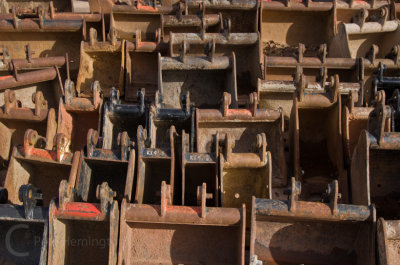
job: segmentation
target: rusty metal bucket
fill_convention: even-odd
[[[368,107],[359,107],[355,106],[354,97],[355,99],[356,95],[352,94],[356,92],[352,92],[349,97],[346,105],[344,105],[343,117],[342,122],[344,153],[346,163],[347,167],[351,165],[351,160],[354,149],[357,144],[360,135],[363,130],[367,129],[369,116],[373,109],[374,108]]]
[[[261,13],[260,26],[261,38],[264,50],[267,55],[288,56],[296,50],[299,43],[303,43],[311,56],[316,56],[320,45],[328,42],[333,33],[333,21],[334,15],[332,2],[319,1],[311,3],[304,1],[287,1],[261,1]]]
[[[135,159],[135,151],[133,148],[133,143],[129,138],[127,132],[121,132],[118,136],[118,145],[108,149],[104,147],[104,137],[98,136],[98,132],[90,128],[87,135],[87,143],[85,148],[81,155],[79,165],[77,172],[77,178],[76,187],[78,198],[85,202],[91,202],[95,201],[96,195],[96,187],[104,182],[107,182],[111,189],[114,191],[116,199],[120,201],[125,194],[132,194],[132,186],[130,186],[128,191],[125,188],[125,182],[133,183]]]
[[[120,38],[130,40],[134,39],[134,35],[139,29],[144,35],[143,39],[147,40],[153,36],[157,31],[161,30],[162,37],[168,42],[168,38],[169,32],[192,32],[196,31],[207,32],[205,31],[213,32],[218,31],[226,25],[229,31],[234,32],[256,32],[257,28],[258,14],[258,1],[248,1],[218,2],[191,0],[187,1],[177,1],[145,3],[120,2],[113,5],[111,9],[110,32],[115,35],[115,38]]]
[[[226,29],[226,33],[170,33],[169,38],[169,55],[173,57],[179,55],[184,41],[189,48],[188,51],[188,55],[204,55],[204,51],[207,50],[213,56],[230,56],[234,51],[236,62],[236,71],[238,91],[239,95],[246,95],[257,86],[257,78],[261,76],[261,68],[259,63],[260,57],[260,52],[259,45],[260,39],[258,33],[247,32],[243,33],[233,33]]]
[[[125,89],[125,100],[130,101],[136,101],[137,93],[143,88],[145,89],[148,97],[153,99],[158,87],[158,76],[157,67],[158,61],[157,52],[163,50],[163,47],[159,40],[155,39],[150,41],[142,41],[142,33],[138,30],[135,36],[135,42],[125,41],[125,63],[124,67]]]
[[[196,131],[197,148],[198,152],[211,152],[210,148],[215,134],[219,134],[219,139],[226,139],[229,133],[235,141],[231,147],[225,146],[226,150],[233,148],[231,152],[238,153],[244,153],[253,152],[252,145],[255,142],[257,135],[264,133],[266,137],[266,151],[271,152],[272,160],[268,162],[272,169],[272,185],[279,187],[286,186],[287,182],[286,165],[283,134],[284,130],[283,119],[283,114],[281,109],[258,109],[258,100],[256,91],[250,94],[248,101],[249,109],[230,109],[231,101],[231,94],[224,92],[222,103],[221,110],[213,109],[197,109],[196,122],[197,133]],[[260,153],[261,158],[265,155]]]
[[[91,95],[92,82],[99,82],[102,88],[103,96],[109,98],[111,93],[110,88],[115,87],[123,94],[124,93],[123,86],[123,59],[123,51],[124,43],[120,42],[112,43],[103,41],[97,42],[97,31],[92,27],[89,34],[90,38],[89,42],[81,42],[80,55],[80,65],[76,85],[76,90],[78,95]],[[111,71],[108,69],[114,69]]]
[[[350,264],[375,264],[375,210],[373,206],[359,206],[347,204],[338,204],[338,184],[336,180],[328,186],[327,196],[329,203],[298,201],[302,184],[292,178],[289,200],[277,200],[261,199],[253,197],[250,248],[251,264]]]
[[[119,215],[118,204],[113,198],[115,194],[106,183],[98,186],[96,196],[100,203],[90,203],[76,202],[73,186],[66,181],[62,181],[60,185],[60,193],[58,202],[54,200],[51,203],[49,211],[49,247],[48,264],[111,264],[115,265],[117,261],[118,228],[119,220]]]
[[[6,46],[9,55],[13,58],[25,58],[25,45],[29,43],[32,50],[40,57],[44,57],[55,56],[68,53],[68,55],[71,60],[70,69],[75,73],[79,67],[79,47],[82,37],[86,39],[86,22],[96,21],[97,22],[101,20],[100,14],[94,15],[83,15],[67,13],[55,13],[53,7],[46,10],[42,8],[34,9],[26,13],[13,9],[12,13],[0,15],[1,24],[0,29],[1,34],[0,41],[0,45]]]
[[[219,169],[220,175],[221,207],[233,207],[238,208],[242,204],[250,205],[252,196],[256,196],[260,198],[272,198],[271,192],[272,182],[272,164],[271,153],[266,151],[267,143],[265,133],[257,134],[256,146],[258,153],[250,153],[233,152],[235,145],[234,135],[230,134],[226,134],[224,150],[220,157]]]
[[[157,134],[153,129],[149,140],[147,137],[147,133],[142,126],[138,126],[138,154],[137,177],[135,199],[135,203],[144,204],[155,204],[160,202],[161,196],[158,189],[156,188],[158,183],[165,181],[173,187],[175,187],[174,178],[175,180],[175,138],[176,134],[175,127],[171,126],[168,130],[162,132],[167,133],[168,137],[167,139],[163,139],[162,135]],[[174,189],[172,188],[171,193],[172,199]]]
[[[158,92],[162,96],[161,103],[169,108],[181,108],[180,103],[180,97],[188,91],[190,92],[190,102],[194,103],[197,108],[206,108],[219,107],[219,99],[222,98],[223,92],[229,92],[232,96],[232,105],[235,109],[238,105],[237,92],[236,65],[235,52],[228,56],[211,56],[203,56],[187,55],[188,46],[185,40],[182,45],[182,51],[180,56],[172,57],[163,57],[159,54],[158,74],[159,78],[159,83]]]
[[[394,43],[398,43],[399,39],[398,34],[399,22],[395,19],[391,18],[389,6],[383,6],[378,9],[378,14],[372,17],[368,17],[368,11],[365,9],[361,9],[352,19],[353,23],[343,23],[339,25],[338,34],[330,41],[330,57],[351,58],[363,58],[369,56],[376,56],[380,58],[385,58],[385,56],[391,54]]]
[[[179,153],[181,170],[181,180],[175,180],[181,184],[181,188],[174,191],[175,194],[180,194],[181,196],[177,200],[181,205],[192,206],[196,206],[197,204],[196,194],[198,194],[198,190],[197,187],[205,183],[211,191],[209,196],[207,198],[207,206],[219,206],[219,190],[218,165],[219,143],[219,134],[214,135],[212,140],[209,144],[208,151],[203,150],[199,151],[194,145],[194,132],[186,133],[184,129],[181,134],[181,138],[180,145],[181,149]]]
[[[171,205],[171,199],[170,186],[163,181],[161,187],[161,205],[131,204],[127,200],[122,201],[120,231],[121,235],[119,249],[118,264],[204,264],[244,264],[245,208],[228,208],[206,207],[206,184],[199,187],[198,200],[201,206],[196,207],[180,206]]]
[[[24,146],[14,147],[13,152],[5,181],[5,187],[8,191],[8,197],[10,202],[14,204],[20,204],[19,195],[19,190],[22,185],[31,184],[40,189],[42,194],[42,201],[45,206],[49,206],[51,199],[58,196],[57,190],[61,180],[68,179],[70,175],[71,165],[78,162],[77,158],[73,162],[73,155],[69,151],[69,141],[62,135],[55,135],[53,139],[46,138],[39,136],[36,131],[30,129],[26,131],[24,138]]]
[[[307,93],[306,90],[300,89],[299,97],[294,97],[290,123],[291,147],[291,157],[293,164],[294,176],[301,181],[303,187],[303,191],[301,195],[303,200],[313,200],[320,201],[320,197],[325,191],[325,186],[334,179],[339,180],[339,184],[342,191],[342,200],[347,203],[348,197],[348,182],[347,171],[344,169],[341,121],[342,117],[341,112],[341,97],[339,91],[340,83],[337,76],[331,80],[330,84],[325,93]]]
[[[65,135],[71,141],[71,149],[73,152],[80,151],[86,143],[86,137],[89,129],[98,129],[100,120],[99,119],[103,101],[102,100],[100,83],[96,81],[93,82],[91,87],[92,93],[92,98],[82,97],[78,96],[74,83],[69,79],[67,79],[64,88],[64,98],[60,98],[58,114],[58,123],[57,132]]]
[[[400,220],[386,220],[382,218],[379,218],[377,224],[377,237],[379,260],[379,264],[384,265],[392,265],[397,264],[400,258]]]
[[[23,185],[19,187],[19,198],[23,205],[5,204],[0,204],[0,261],[5,264],[38,264],[43,265],[47,264],[48,230],[48,208],[40,206],[42,195],[38,189],[31,185]]]
[[[311,60],[317,58],[303,58],[309,66],[305,67],[303,65],[304,63],[300,63],[295,66],[296,69],[293,73],[292,80],[285,80],[285,78],[277,80],[273,80],[268,77],[268,71],[264,80],[259,79],[257,90],[261,108],[273,109],[282,108],[286,119],[289,119],[292,112],[293,104],[293,96],[297,94],[302,89],[307,93],[322,94],[326,93],[332,83],[332,80],[328,80],[330,69],[322,66],[319,70],[319,75],[309,75],[311,72],[306,70],[315,70],[313,64],[316,63]],[[352,92],[356,92],[355,102],[359,102],[359,97],[358,95],[362,89],[361,83],[355,82],[340,82],[338,87],[339,93],[342,97],[348,97]],[[285,65],[284,60],[280,60],[273,58],[272,67],[280,67],[281,63]],[[276,75],[273,72],[273,78],[280,78],[280,74]],[[264,65],[268,68],[269,63],[267,61]],[[291,66],[293,64],[292,60],[288,60]],[[332,62],[332,64],[336,64],[336,62]],[[336,68],[333,72],[337,72]],[[273,57],[266,57],[266,59]],[[318,66],[318,60],[316,64]],[[355,67],[354,63],[352,67]]]
[[[36,92],[32,94],[32,100],[34,103],[34,108],[25,107],[21,107],[13,90],[6,90],[4,93],[4,104],[0,111],[0,142],[2,147],[0,148],[1,158],[4,160],[8,160],[12,145],[22,145],[24,142],[24,134],[27,129],[34,129],[41,135],[45,135],[52,132],[52,128],[56,128],[56,115],[55,110],[51,108],[49,110],[47,100],[45,100],[41,91]]]
[[[383,91],[380,91],[380,99],[370,116],[368,127],[368,131],[364,130],[361,134],[357,145],[354,150],[351,167],[352,200],[354,204],[365,205],[375,204],[377,209],[378,216],[388,219],[397,219],[399,216],[399,208],[398,201],[400,197],[398,190],[400,184],[399,179],[398,167],[394,162],[399,156],[400,144],[400,132],[385,132],[385,126],[387,118],[391,116],[391,110],[389,106],[384,105],[385,99]]]

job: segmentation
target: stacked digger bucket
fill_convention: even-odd
[[[20,264],[61,265],[66,264],[153,265],[157,264],[258,265],[276,264],[333,265],[400,265],[400,73],[400,3],[387,0],[172,0],[168,1],[146,0],[2,0],[0,6],[0,264]]]

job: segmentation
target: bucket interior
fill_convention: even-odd
[[[172,264],[213,264],[217,265],[226,264],[240,264],[239,256],[241,252],[241,231],[240,226],[215,226],[189,225],[154,223],[125,223],[122,225],[127,227],[124,242],[125,246],[121,248],[123,259],[122,264]]]
[[[159,188],[163,180],[167,182],[166,183],[170,184],[171,178],[170,174],[171,172],[171,159],[146,159],[140,162],[144,167],[145,173],[144,179],[143,194],[143,199],[142,203],[147,204],[160,204],[161,200],[161,196]]]
[[[101,159],[93,159],[85,158],[82,165],[80,172],[79,181],[79,193],[84,197],[88,196],[84,201],[93,202],[97,202],[96,196],[96,192],[97,186],[102,184],[103,182],[107,182],[111,189],[117,193],[117,199],[122,199],[125,190],[125,186],[128,168],[128,162],[113,161]]]
[[[107,265],[109,260],[109,252],[110,242],[109,238],[110,234],[110,223],[105,221],[97,222],[99,221],[75,220],[62,220],[58,219],[54,220],[53,229],[55,236],[53,244],[54,251],[52,259],[54,264],[102,264]]]
[[[58,197],[58,188],[61,180],[68,179],[70,172],[71,165],[66,163],[48,162],[41,160],[36,160],[19,157],[14,159],[9,169],[6,184],[6,189],[7,187],[10,202],[17,204],[23,204],[19,200],[19,189],[22,185],[31,184],[40,189],[43,195],[43,205],[48,207],[52,198]]]
[[[266,198],[267,194],[268,180],[268,172],[267,167],[261,167],[259,168],[224,168],[222,172],[222,178],[221,185],[222,189],[221,196],[222,207],[227,207],[240,208],[244,202],[247,207],[247,209],[251,210],[251,204],[252,196],[256,196],[258,198]],[[248,216],[250,216],[250,212],[248,212]]]
[[[136,30],[140,30],[142,34],[141,37],[143,41],[154,41],[154,35],[157,29],[161,27],[160,15],[149,14],[145,14],[113,13],[114,22],[114,26],[116,30],[117,37],[123,39],[133,41],[135,38]]]
[[[2,264],[19,264],[23,265],[27,264],[39,264],[41,260],[42,249],[42,243],[46,243],[43,247],[47,249],[47,238],[43,241],[45,223],[36,221],[28,222],[10,218],[10,220],[0,220],[0,260]]]
[[[231,75],[227,73],[227,70],[163,70],[162,73],[163,99],[166,107],[175,108],[181,108],[181,95],[186,93],[188,90],[190,93],[190,101],[194,103],[197,108],[219,108],[223,92],[232,90],[227,85],[232,82],[229,79]]]
[[[370,175],[370,189],[371,203],[374,203],[377,209],[377,215],[386,219],[400,219],[400,193],[399,189],[400,185],[400,174],[396,161],[400,159],[400,150],[388,150],[370,149],[369,165]]]
[[[217,182],[217,171],[215,163],[206,164],[202,164],[192,163],[190,164],[186,164],[185,168],[184,185],[184,205],[189,206],[197,206],[197,187],[202,185],[202,183],[206,183],[207,187],[207,193],[212,193],[214,198],[206,200],[206,206],[214,206],[218,203],[216,198]]]
[[[307,54],[316,56],[320,44],[328,43],[329,37],[329,29],[331,25],[331,11],[312,12],[290,11],[262,10],[261,29],[261,34],[263,43],[264,51],[267,55],[286,56],[293,56],[293,52],[297,50],[299,43],[305,44]],[[268,43],[272,41],[272,46]],[[314,34],[317,32],[322,34]]]
[[[292,265],[296,264],[319,265],[330,265],[339,264],[348,265],[361,264],[371,264],[370,253],[376,251],[368,246],[374,239],[370,225],[350,222],[296,221],[291,222],[275,220],[256,220],[254,249],[258,259],[263,261],[263,264]]]
[[[81,54],[80,63],[81,65],[79,71],[76,88],[78,92],[87,95],[92,95],[91,86],[94,81],[99,81],[104,96],[109,98],[111,87],[119,88],[120,78],[122,69],[121,56],[121,51],[85,51],[83,50]]]
[[[319,196],[324,193],[328,184],[334,179],[338,179],[338,167],[339,161],[337,161],[338,153],[337,145],[341,144],[338,131],[339,121],[338,112],[335,106],[330,108],[312,109],[298,109],[299,121],[299,129],[300,167],[302,171],[302,196],[304,200],[308,200],[313,196]]]
[[[108,113],[105,113],[104,117],[103,134],[103,147],[101,148],[108,149],[112,149],[118,146],[117,140],[118,138],[118,134],[126,131],[129,137],[132,141],[136,141],[137,137],[137,127],[140,125],[145,126],[145,121],[144,117],[138,118],[133,115],[128,114],[124,115],[114,114],[111,112]]]
[[[126,73],[126,82],[125,99],[129,101],[137,101],[137,93],[141,88],[145,88],[145,94],[147,99],[153,100],[158,87],[158,75],[157,71],[158,63],[158,58],[157,53],[135,52],[129,52],[128,54],[129,58],[127,58],[127,64],[130,62],[130,65],[127,65]],[[129,72],[127,69],[130,69],[130,74]]]

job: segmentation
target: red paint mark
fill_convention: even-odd
[[[66,203],[62,212],[63,213],[57,212],[56,216],[57,215],[67,216],[74,217],[78,217],[91,219],[92,218],[98,217],[102,215],[100,204],[84,203],[70,202],[72,203]]]
[[[25,156],[29,156],[34,157],[41,159],[46,159],[54,161],[58,161],[58,157],[57,152],[48,150],[35,148],[31,147],[25,147],[24,154],[25,152]]]
[[[13,79],[14,79],[14,77],[10,75],[6,76],[0,76],[0,80]]]

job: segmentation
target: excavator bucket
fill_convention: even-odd
[[[277,200],[261,199],[253,197],[251,224],[250,255],[250,264],[338,264],[375,264],[375,214],[373,206],[361,206],[346,204],[338,204],[338,184],[336,180],[328,185],[326,197],[329,203],[302,201],[297,201],[301,191],[301,183],[292,178],[291,187],[289,191],[289,200]]]
[[[225,157],[221,160],[227,162],[226,166],[231,165],[233,171],[235,162],[232,161],[228,162],[227,159],[234,158],[236,154],[228,158],[228,153],[237,153],[246,157],[245,153],[250,153],[258,150],[253,158],[246,162],[242,159],[237,160],[238,169],[248,163],[248,170],[253,167],[258,168],[263,164],[268,167],[272,166],[272,184],[277,187],[286,187],[287,183],[287,177],[283,135],[284,129],[282,109],[262,109],[258,108],[258,102],[257,93],[253,92],[249,97],[249,109],[230,109],[231,101],[231,95],[224,91],[221,110],[213,109],[197,109],[196,124],[197,130],[196,134],[197,144],[197,148],[199,152],[210,152],[211,143],[215,134],[219,134],[220,139],[228,139],[231,135],[230,146],[225,146],[226,150]],[[272,154],[266,155],[262,148],[262,134],[265,134],[266,142],[266,150]],[[269,173],[264,175],[266,184]],[[254,148],[256,138],[258,146]],[[267,161],[269,156],[271,156],[272,160]],[[238,171],[237,175],[242,175]],[[220,172],[224,174],[228,172]]]
[[[354,150],[352,159],[351,170],[352,200],[354,204],[365,205],[375,204],[378,216],[388,219],[397,219],[399,216],[399,206],[398,202],[400,198],[399,187],[400,183],[398,167],[394,162],[400,155],[400,133],[395,131],[389,132],[385,132],[385,126],[387,118],[391,116],[392,110],[389,106],[384,104],[385,100],[384,91],[379,91],[380,99],[370,116],[368,123],[368,130],[364,130],[361,134],[357,145]]]
[[[29,129],[25,133],[23,146],[15,147],[14,148],[10,163],[5,180],[5,188],[7,189],[9,201],[14,204],[21,204],[19,197],[19,188],[23,185],[31,184],[40,189],[43,197],[42,199],[44,206],[49,206],[51,199],[58,196],[57,191],[61,180],[69,178],[71,167],[75,167],[79,160],[77,158],[73,159],[73,155],[69,151],[69,143],[67,138],[62,135],[55,135],[53,140],[47,139],[39,135],[36,131]]]
[[[18,196],[22,205],[8,204],[0,203],[0,259],[3,264],[36,264],[43,265],[47,264],[48,230],[48,207],[42,207],[42,195],[39,189],[30,184],[19,186]]]
[[[297,67],[291,72],[296,78],[291,77],[291,80],[285,80],[285,77],[281,77],[280,67],[282,66],[284,70],[287,70],[284,59],[283,61],[279,58],[275,60],[270,57],[266,57],[264,58],[273,60],[273,62],[265,62],[266,72],[266,77],[264,80],[258,79],[258,94],[260,105],[260,107],[270,109],[282,108],[286,120],[289,119],[292,112],[293,104],[293,96],[297,95],[300,88],[303,87],[307,94],[325,94],[332,82],[327,78],[331,72],[335,73],[340,72],[340,67],[331,71],[327,68],[323,67],[317,60],[316,66],[320,65],[321,67],[318,71],[319,73],[314,75],[311,70],[316,70],[319,68],[314,68],[314,63],[312,59],[319,59],[315,58],[304,58],[304,63],[300,64],[301,67]],[[360,97],[358,95],[362,89],[360,83],[351,81],[352,82],[340,82],[338,88],[339,94],[346,99],[352,92],[356,92],[355,102],[358,102]],[[273,69],[270,77],[268,68],[270,64]],[[306,68],[303,64],[309,65]],[[290,65],[292,64],[290,59],[289,61]],[[335,65],[339,62],[333,62]],[[288,77],[285,73],[284,76]],[[287,57],[289,59],[293,58]]]
[[[112,198],[116,195],[109,187],[106,182],[98,186],[96,194],[97,202],[90,203],[86,202],[77,202],[73,199],[76,197],[74,187],[65,180],[61,182],[59,192],[59,200],[52,200],[49,210],[49,243],[48,264],[102,264],[115,265],[117,261],[118,230],[119,216],[118,203]]]
[[[157,51],[164,52],[166,46],[160,44],[160,40],[156,35],[153,39],[146,41],[142,41],[142,34],[140,30],[137,30],[135,37],[135,42],[126,41],[125,50],[125,63],[124,67],[125,89],[125,99],[128,101],[136,101],[138,92],[143,88],[145,89],[148,98],[154,99],[154,97],[158,87],[158,60]]]
[[[91,98],[79,96],[75,88],[75,84],[69,79],[67,79],[64,86],[65,94],[64,98],[60,98],[58,113],[58,120],[57,133],[63,134],[68,138],[71,143],[71,149],[73,152],[77,151],[81,151],[86,142],[87,133],[89,129],[95,129],[99,128],[100,116],[103,101],[102,98],[100,85],[98,81],[93,82],[91,88],[92,92],[92,96]]]
[[[15,93],[15,97],[20,101],[23,106],[31,108],[35,108],[35,104],[32,99],[32,94],[38,92],[42,93],[47,102],[48,107],[57,109],[58,105],[58,99],[62,94],[63,86],[61,79],[65,72],[68,56],[62,56],[39,58],[32,58],[31,52],[29,43],[26,47],[27,51],[26,59],[16,58],[18,59],[5,59],[1,60],[2,69],[0,71],[4,72],[0,81],[0,94],[2,98],[6,90],[10,89]],[[5,104],[3,98],[0,99],[1,104]],[[5,52],[3,47],[3,53]]]
[[[95,200],[96,196],[96,187],[105,181],[116,194],[116,199],[120,201],[126,192],[131,194],[133,190],[125,191],[125,182],[133,183],[134,174],[135,156],[135,152],[133,148],[133,143],[129,138],[127,132],[121,132],[118,136],[119,144],[108,149],[104,147],[104,142],[106,142],[103,137],[99,137],[97,131],[90,129],[87,135],[87,143],[85,148],[81,155],[77,177],[76,188],[79,199],[85,202],[91,202]]]
[[[27,129],[34,129],[41,135],[46,135],[46,133],[51,133],[52,128],[56,128],[56,114],[53,108],[49,109],[47,100],[45,100],[41,91],[35,92],[32,95],[32,100],[34,104],[33,108],[18,106],[20,105],[13,90],[6,90],[3,95],[4,97],[4,105],[0,109],[0,137],[1,149],[0,151],[2,160],[8,160],[12,145],[23,145],[24,141],[24,134]]]
[[[299,43],[303,43],[309,55],[314,56],[317,54],[320,45],[328,42],[333,33],[333,27],[332,23],[334,14],[333,10],[333,2],[329,1],[317,1],[310,3],[306,1],[294,1],[290,0],[284,1],[274,1],[261,1],[261,15],[260,24],[261,38],[265,54],[269,55],[284,56],[289,56],[297,50]],[[314,33],[319,31],[319,35]]]
[[[338,179],[342,192],[342,200],[347,203],[348,197],[348,181],[347,172],[344,167],[341,123],[342,116],[341,113],[341,97],[339,91],[340,83],[337,76],[330,81],[330,82],[324,93],[309,93],[305,90],[301,89],[298,97],[294,97],[291,119],[290,133],[291,141],[291,155],[294,171],[294,176],[301,181],[303,187],[303,191],[301,195],[303,200],[320,201],[322,195],[325,191],[326,185],[334,179]]]
[[[395,18],[391,17],[390,8],[389,6],[383,6],[370,15],[367,9],[360,9],[351,19],[352,23],[349,21],[341,23],[338,27],[338,33],[332,40],[331,39],[329,57],[351,58],[363,58],[367,57],[372,58],[384,58],[391,53],[394,43],[398,43],[399,39],[398,35],[399,22]]]
[[[141,125],[146,127],[146,116],[148,116],[148,108],[145,104],[145,90],[143,89],[139,90],[137,94],[137,104],[126,104],[121,102],[119,90],[112,88],[110,100],[104,105],[102,127],[101,126],[103,141],[103,149],[112,149],[112,147],[118,145],[117,141],[119,133],[126,131],[129,138],[136,143],[137,131],[138,126]]]
[[[46,5],[34,7],[33,3],[29,4],[29,8],[24,9],[20,8],[13,8],[11,13],[1,14],[0,20],[1,22],[0,30],[1,34],[0,41],[0,45],[7,47],[7,53],[13,58],[25,58],[25,46],[29,43],[31,49],[40,57],[46,57],[55,56],[68,53],[68,55],[71,60],[70,68],[72,72],[77,73],[79,66],[79,46],[82,38],[86,38],[86,23],[95,22],[101,22],[101,14],[74,14],[70,12],[55,12],[53,1],[49,1]]]
[[[267,143],[265,134],[257,134],[257,141],[258,153],[237,153],[233,152],[235,142],[232,135],[228,134],[225,139],[225,143],[223,155],[220,156],[220,170],[221,207],[237,207],[244,203],[250,206],[252,196],[256,196],[262,198],[270,198],[273,196],[270,194],[272,183],[272,162],[270,152],[266,152]],[[250,218],[249,214],[246,218]]]
[[[153,131],[150,136],[150,144],[148,144],[146,131],[139,125],[137,138],[138,140],[138,155],[137,176],[137,180],[135,198],[135,202],[141,204],[154,204],[160,202],[161,197],[159,191],[155,188],[157,183],[165,181],[173,187],[175,186],[174,182],[175,170],[175,135],[176,133],[174,125],[168,131],[168,139],[164,142],[162,137],[157,138]],[[171,191],[173,197],[173,188]]]
[[[76,85],[76,93],[79,95],[92,95],[92,82],[98,81],[102,88],[102,93],[104,97],[109,98],[111,93],[110,88],[115,87],[123,93],[123,52],[124,42],[120,42],[112,43],[104,41],[98,41],[97,30],[93,28],[90,28],[89,37],[90,38],[88,42],[81,42],[80,53],[80,65]],[[114,69],[111,71],[107,70],[109,69]]]
[[[158,90],[162,98],[162,104],[171,108],[181,108],[180,103],[180,96],[188,91],[190,92],[190,101],[194,103],[197,108],[210,108],[219,106],[219,99],[222,98],[223,92],[229,92],[232,96],[232,105],[234,108],[238,106],[237,91],[236,66],[235,52],[228,56],[213,56],[215,57],[204,56],[186,55],[188,47],[185,40],[182,45],[182,51],[180,56],[170,57],[164,57],[159,54],[159,63],[158,67],[159,85]]]
[[[223,264],[244,264],[245,208],[230,208],[206,207],[206,199],[210,195],[206,194],[206,185],[199,186],[197,199],[201,206],[180,206],[170,205],[171,199],[170,186],[163,180],[161,188],[161,204],[157,205],[137,204],[131,204],[126,200],[122,201],[120,229],[121,235],[119,249],[118,264]]]
[[[349,95],[348,104],[344,105],[344,109],[342,114],[343,118],[342,120],[343,140],[344,150],[343,150],[347,166],[351,166],[351,160],[354,149],[357,144],[360,135],[363,130],[367,129],[369,116],[373,109],[372,107],[359,107],[355,106],[354,98],[358,96],[354,92]]]

